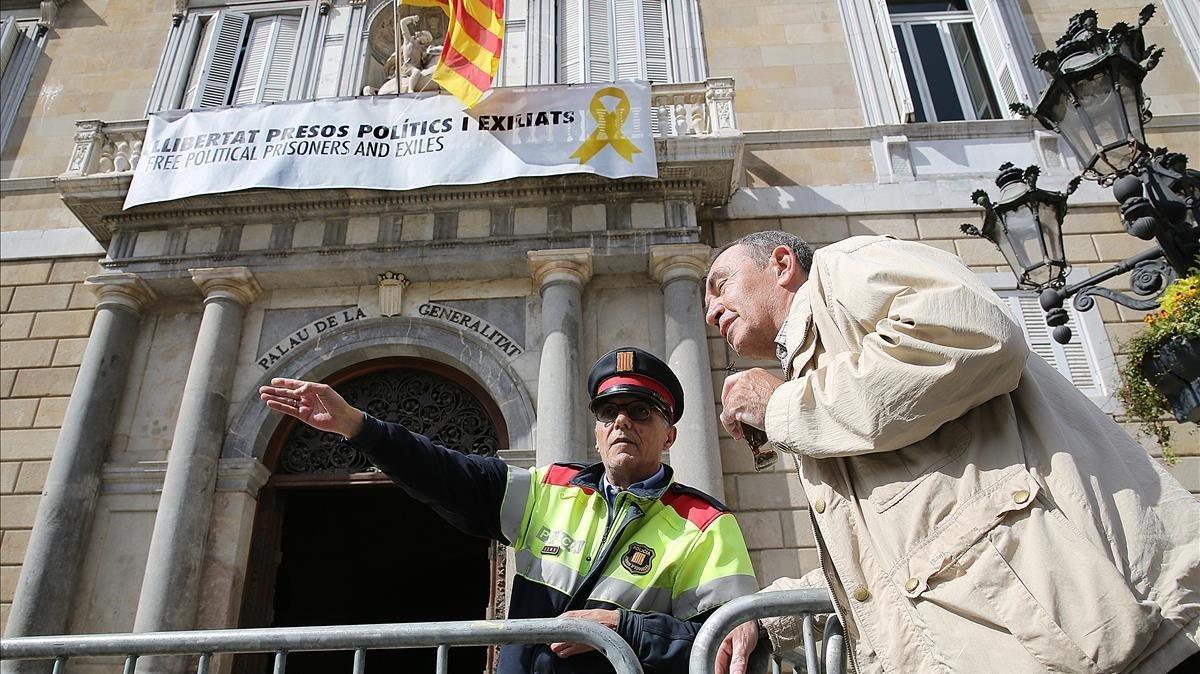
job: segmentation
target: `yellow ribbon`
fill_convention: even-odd
[[[586,163],[606,146],[610,146],[627,161],[633,163],[633,154],[643,152],[623,134],[622,127],[630,114],[630,104],[626,93],[618,87],[607,87],[597,91],[589,105],[589,112],[597,123],[597,127],[579,148],[570,157],[579,159],[580,164]],[[617,104],[613,110],[607,109],[601,99],[607,96],[619,99]]]

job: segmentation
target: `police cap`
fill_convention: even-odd
[[[590,372],[588,379],[588,389],[591,400],[591,409],[595,410],[599,403],[608,398],[618,395],[633,395],[648,399],[663,409],[672,424],[677,423],[682,415],[684,407],[684,393],[679,380],[667,364],[647,351],[634,347],[621,347],[606,354],[597,360]]]

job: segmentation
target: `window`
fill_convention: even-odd
[[[1008,302],[1013,315],[1021,325],[1031,350],[1056,369],[1099,407],[1108,413],[1118,411],[1115,398],[1116,362],[1098,309],[1083,313],[1078,312],[1069,302],[1064,305],[1068,314],[1068,326],[1072,332],[1072,339],[1067,345],[1060,344],[1053,339],[1036,294],[1015,289],[1012,274],[981,274],[998,294]],[[1079,281],[1088,276],[1087,269],[1074,269],[1069,276],[1068,282]]]
[[[559,5],[559,83],[601,82],[628,79],[641,79],[659,83],[672,82],[667,29],[667,13],[666,0],[563,0]]]
[[[1030,64],[1034,49],[1017,0],[839,0],[867,126],[926,121],[974,120],[1013,117],[1007,106],[1019,102],[1033,105],[1032,97],[1044,86],[1044,78]]]
[[[973,16],[967,9],[966,0],[930,1],[916,0],[889,0],[887,5],[917,122],[983,119],[994,119],[1002,116],[988,76],[973,25]]]
[[[32,77],[35,64],[42,52],[47,33],[39,25],[36,5],[27,11],[0,12],[0,150],[4,149]]]
[[[208,108],[310,98],[317,94],[336,95],[341,84],[348,21],[345,8],[340,7],[321,13],[315,0],[308,1],[240,3],[188,11],[173,31],[166,47],[149,110]]]

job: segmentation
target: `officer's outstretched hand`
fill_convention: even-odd
[[[573,610],[562,613],[559,618],[574,618],[590,620],[616,631],[619,624],[619,614],[618,610],[600,609],[587,609],[585,610]],[[565,658],[589,651],[594,650],[592,646],[583,643],[565,642],[557,642],[550,645],[551,651],[561,658]]]
[[[750,655],[757,646],[758,638],[758,627],[756,621],[749,621],[735,628],[724,640],[719,648],[716,660],[716,674],[746,674]]]
[[[338,433],[348,438],[357,435],[363,424],[363,413],[350,405],[339,394],[326,384],[283,378],[274,378],[269,386],[260,386],[260,397],[270,409],[292,416],[321,431]]]

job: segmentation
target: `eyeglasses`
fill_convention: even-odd
[[[648,420],[654,412],[662,413],[654,404],[639,400],[623,404],[608,402],[602,403],[593,410],[597,420],[605,424],[612,424],[623,410],[629,419],[639,422]]]

